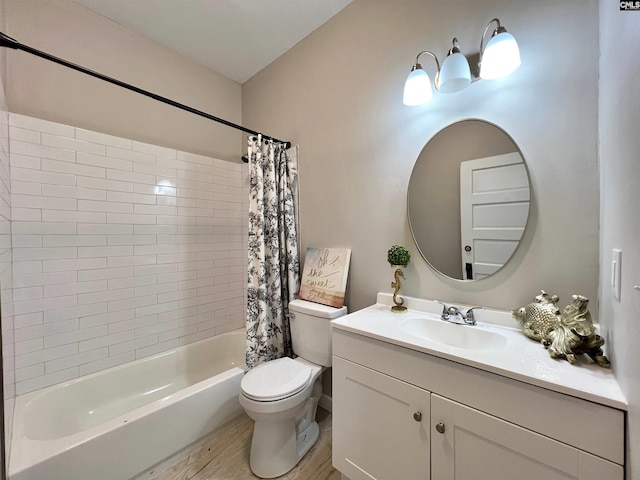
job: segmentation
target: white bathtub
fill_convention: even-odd
[[[243,412],[238,400],[241,380],[245,369],[245,333],[244,329],[231,332],[48,388],[17,397],[16,401],[9,473],[11,480],[126,480],[149,468],[201,438]]]

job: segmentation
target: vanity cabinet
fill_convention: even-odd
[[[333,465],[350,480],[393,480],[397,479],[470,480],[624,480],[624,412],[619,410],[548,390],[450,361],[349,332],[333,329]]]

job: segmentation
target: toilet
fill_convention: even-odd
[[[250,468],[260,478],[273,478],[284,474],[293,468],[315,443],[319,435],[319,427],[315,419],[318,402],[322,393],[321,374],[325,368],[331,366],[332,351],[331,344],[331,320],[346,314],[347,307],[337,308],[297,299],[289,303],[290,321],[293,350],[298,357],[294,359],[286,357],[264,363],[247,372],[241,382],[240,402],[248,416],[255,421],[250,456]]]

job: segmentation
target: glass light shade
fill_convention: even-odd
[[[465,89],[471,82],[471,74],[469,64],[465,56],[458,52],[448,55],[445,59],[439,74],[439,82],[437,86],[439,92],[446,93],[456,92]]]
[[[428,102],[432,97],[432,89],[430,79],[427,72],[420,68],[416,68],[410,73],[405,83],[403,99],[403,103],[408,106],[414,106],[421,105]]]
[[[492,37],[488,43],[482,55],[480,69],[480,77],[483,79],[498,79],[507,76],[518,68],[521,62],[518,45],[514,37],[507,32],[502,32]]]

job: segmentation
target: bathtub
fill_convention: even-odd
[[[64,383],[17,397],[15,404],[14,426],[9,469],[10,480],[126,480],[162,461],[241,414],[243,410],[239,403],[240,384],[245,368],[245,330],[241,329]]]

